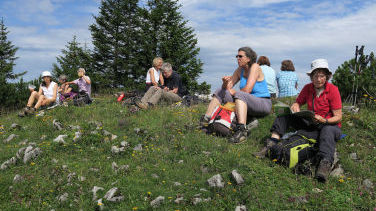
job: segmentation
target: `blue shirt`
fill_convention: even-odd
[[[266,80],[268,91],[269,89],[269,93],[277,93],[276,79],[276,75],[274,69],[266,65],[262,65],[260,66],[263,72],[265,80]]]
[[[265,79],[261,81],[256,81],[250,94],[251,94],[256,97],[266,97],[270,98],[270,94],[267,88],[267,85]],[[239,84],[240,89],[244,88],[245,87],[247,82],[247,78],[244,77],[244,71],[242,68],[240,79],[240,86]]]
[[[279,97],[295,96],[299,93],[295,87],[298,81],[298,78],[295,72],[291,71],[280,71],[277,75],[276,77],[278,85],[279,93]]]

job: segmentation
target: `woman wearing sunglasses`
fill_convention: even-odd
[[[264,75],[259,65],[256,63],[257,55],[250,47],[243,47],[238,50],[238,54],[236,56],[238,64],[238,67],[235,71],[232,76],[226,76],[222,77],[222,87],[216,90],[205,114],[200,121],[200,125],[207,125],[214,110],[219,105],[228,102],[235,102],[235,110],[237,117],[237,124],[234,135],[228,139],[230,143],[239,143],[245,141],[247,137],[247,129],[246,124],[247,120],[247,116],[256,117],[260,117],[268,115],[270,112],[272,107],[272,103],[270,99],[270,94],[268,90]],[[233,86],[240,81],[240,90],[235,90]]]

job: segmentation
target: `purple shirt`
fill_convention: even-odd
[[[82,78],[80,78],[73,81],[73,83],[78,85],[79,91],[79,92],[83,91],[89,95],[90,98],[91,96],[91,84],[86,83],[86,81]],[[87,76],[82,76],[85,77],[90,81],[91,81],[89,77]]]

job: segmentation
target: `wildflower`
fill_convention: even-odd
[[[271,161],[276,162],[277,162],[277,159],[274,159]]]
[[[169,196],[168,199],[172,199],[173,198]]]
[[[342,178],[338,180],[341,184],[342,183],[344,182],[344,178],[343,180]]]
[[[366,97],[369,95],[365,94],[362,96]]]
[[[151,195],[151,192],[147,192],[148,195]]]
[[[31,167],[32,166],[36,164],[33,162],[30,163]]]
[[[229,184],[227,185],[232,185],[232,183],[230,182],[226,182]]]
[[[162,181],[163,184],[165,184],[165,181]]]
[[[161,170],[165,171],[167,169],[164,168]]]
[[[102,206],[103,204],[104,203],[98,202],[98,206]]]
[[[236,189],[233,189],[233,192],[236,192]]]
[[[138,210],[138,207],[133,207],[132,210]]]

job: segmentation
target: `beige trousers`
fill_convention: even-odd
[[[158,88],[152,86],[149,89],[145,94],[141,100],[142,103],[150,103],[154,105],[155,105],[162,99],[168,102],[169,103],[173,103],[181,101],[182,99],[180,96],[172,92],[171,92]]]

